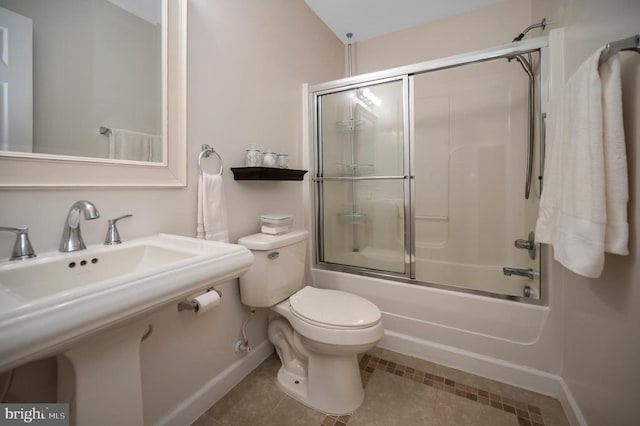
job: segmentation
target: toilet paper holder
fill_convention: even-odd
[[[178,305],[178,311],[188,310],[193,311],[197,313],[199,311],[199,307],[198,303],[194,300],[187,300],[180,302]],[[217,289],[213,287],[208,289],[207,288],[206,292],[215,291],[222,299],[222,295],[221,291],[217,290]]]

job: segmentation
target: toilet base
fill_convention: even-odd
[[[283,365],[279,370],[277,377],[278,385],[286,394],[309,407],[329,415],[344,415],[354,412],[362,403],[364,399],[364,391],[359,370],[357,355],[353,354],[344,356],[327,356],[320,354],[313,354],[308,360],[308,378],[288,371]]]

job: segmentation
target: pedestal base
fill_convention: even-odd
[[[148,323],[135,323],[116,328],[82,340],[69,350],[58,356],[58,402],[70,403],[71,425],[109,426],[114,425],[143,425],[143,413],[139,350],[141,339],[147,330]]]

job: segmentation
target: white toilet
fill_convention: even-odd
[[[383,329],[380,310],[372,303],[359,296],[340,291],[320,289],[303,285],[303,279],[306,251],[307,230],[298,230],[280,235],[255,234],[239,239],[237,243],[250,249],[255,256],[255,260],[249,271],[240,278],[240,290],[242,303],[251,307],[268,307],[277,314],[269,322],[268,333],[269,339],[276,349],[282,363],[278,376],[278,383],[287,394],[310,407],[327,414],[340,415],[352,412],[361,405],[364,395],[358,364],[357,354],[369,350],[383,337]]]

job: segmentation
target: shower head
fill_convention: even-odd
[[[546,18],[543,18],[541,22],[534,24],[531,25],[526,28],[517,36],[511,41],[513,42],[517,42],[522,40],[529,31],[535,28],[542,28],[542,30],[544,30],[547,24]]]

